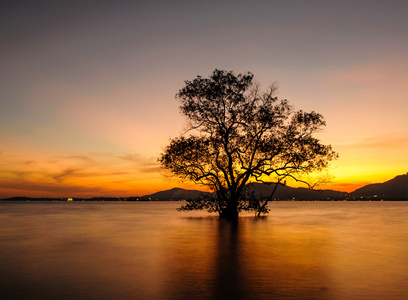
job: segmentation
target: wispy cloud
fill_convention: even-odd
[[[33,171],[15,170],[2,170],[1,172],[0,170],[0,174],[2,174],[3,179],[7,178],[8,179],[20,181],[25,179],[26,178],[31,177],[34,173]]]
[[[137,163],[139,163],[144,160],[141,155],[135,154],[128,154],[124,155],[120,155],[114,156],[120,159]]]
[[[68,178],[75,177],[77,178],[82,175],[79,171],[79,169],[66,169],[61,172],[60,172],[56,175],[51,176],[53,179],[59,182],[63,182],[64,180]]]
[[[3,188],[12,191],[14,191],[13,194],[5,195],[4,194],[1,198],[9,196],[30,196],[32,195],[38,197],[54,197],[81,196],[92,196],[103,195],[109,193],[109,191],[101,187],[89,187],[77,185],[64,185],[45,183],[31,182],[27,181],[17,182],[6,182],[0,181],[0,189]]]
[[[76,155],[72,156],[68,156],[67,158],[71,159],[78,160],[86,162],[91,162],[89,163],[93,162],[93,159],[88,156],[82,155]]]
[[[146,164],[146,166],[144,167],[139,168],[139,171],[142,173],[149,174],[158,173],[160,169],[160,166],[156,164]]]
[[[397,151],[401,150],[406,151],[408,148],[408,133],[391,133],[387,135],[382,135],[371,137],[366,138],[352,144],[345,144],[336,146],[340,151],[344,151],[346,149],[352,150],[357,153],[366,153],[359,151],[354,151],[357,149],[368,151],[368,150]]]
[[[54,195],[58,196],[65,192],[77,191],[77,195],[94,192],[98,195],[141,195],[145,193],[146,183],[151,181],[156,182],[159,174],[159,166],[155,158],[146,158],[138,154],[89,153],[72,155],[44,157],[39,156],[34,159],[26,159],[17,154],[8,155],[7,159],[0,161],[0,198],[11,195],[37,194],[43,192],[44,195]]]
[[[120,159],[119,160],[132,163],[130,166],[133,168],[131,169],[139,173],[157,173],[159,170],[160,166],[155,157],[150,157],[148,158],[143,156],[139,154],[130,154],[118,155],[110,153],[106,153],[104,154],[98,154],[104,156],[111,158],[118,159]]]
[[[393,88],[398,90],[401,89],[407,89],[408,72],[407,63],[399,61],[401,62],[388,63],[374,62],[369,63],[352,65],[338,70],[331,75],[327,80],[340,84],[340,85],[345,84],[349,87],[360,88],[368,88],[372,90],[387,90],[389,91]]]
[[[25,160],[20,163],[27,165],[32,165],[36,163],[36,161],[32,160]]]
[[[369,138],[366,139],[356,144],[357,147],[366,148],[379,149],[377,148],[384,149],[408,149],[408,133],[406,136],[394,135],[384,136],[380,136]]]

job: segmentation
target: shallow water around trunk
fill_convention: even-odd
[[[270,202],[271,211],[268,217],[256,219],[251,215],[242,215],[237,223],[230,223],[205,212],[176,212],[181,202],[26,202],[20,203],[0,202],[0,299],[408,299],[408,202]]]

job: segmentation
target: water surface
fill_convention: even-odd
[[[174,210],[181,204],[177,202],[29,202],[17,203],[1,202],[0,207],[0,299],[381,299],[408,299],[408,202],[275,202],[270,204],[271,211],[268,217],[256,220],[252,215],[243,216],[235,225],[203,212],[181,213]]]

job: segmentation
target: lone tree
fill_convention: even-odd
[[[264,93],[254,81],[252,73],[238,74],[216,69],[209,78],[198,77],[191,81],[185,81],[185,86],[175,95],[181,102],[181,112],[187,117],[189,137],[184,134],[171,140],[158,160],[164,168],[168,169],[175,177],[208,187],[214,193],[208,193],[203,199],[189,202],[179,210],[206,209],[211,212],[218,212],[221,218],[236,219],[241,210],[255,210],[258,214],[269,211],[266,206],[271,197],[258,197],[247,192],[247,184],[256,181],[275,185],[282,184],[289,178],[311,184],[302,180],[302,175],[325,169],[331,160],[338,156],[329,145],[323,145],[312,135],[325,125],[322,115],[314,112],[295,111],[287,100],[279,100],[275,97],[276,85],[272,85]]]

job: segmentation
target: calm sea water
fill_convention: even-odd
[[[236,225],[218,220],[216,216],[204,212],[182,213],[175,210],[181,204],[177,202],[83,202],[15,203],[1,202],[0,207],[0,299],[408,299],[408,202],[274,202],[269,206],[272,210],[268,217],[256,220],[251,215],[243,216]]]

